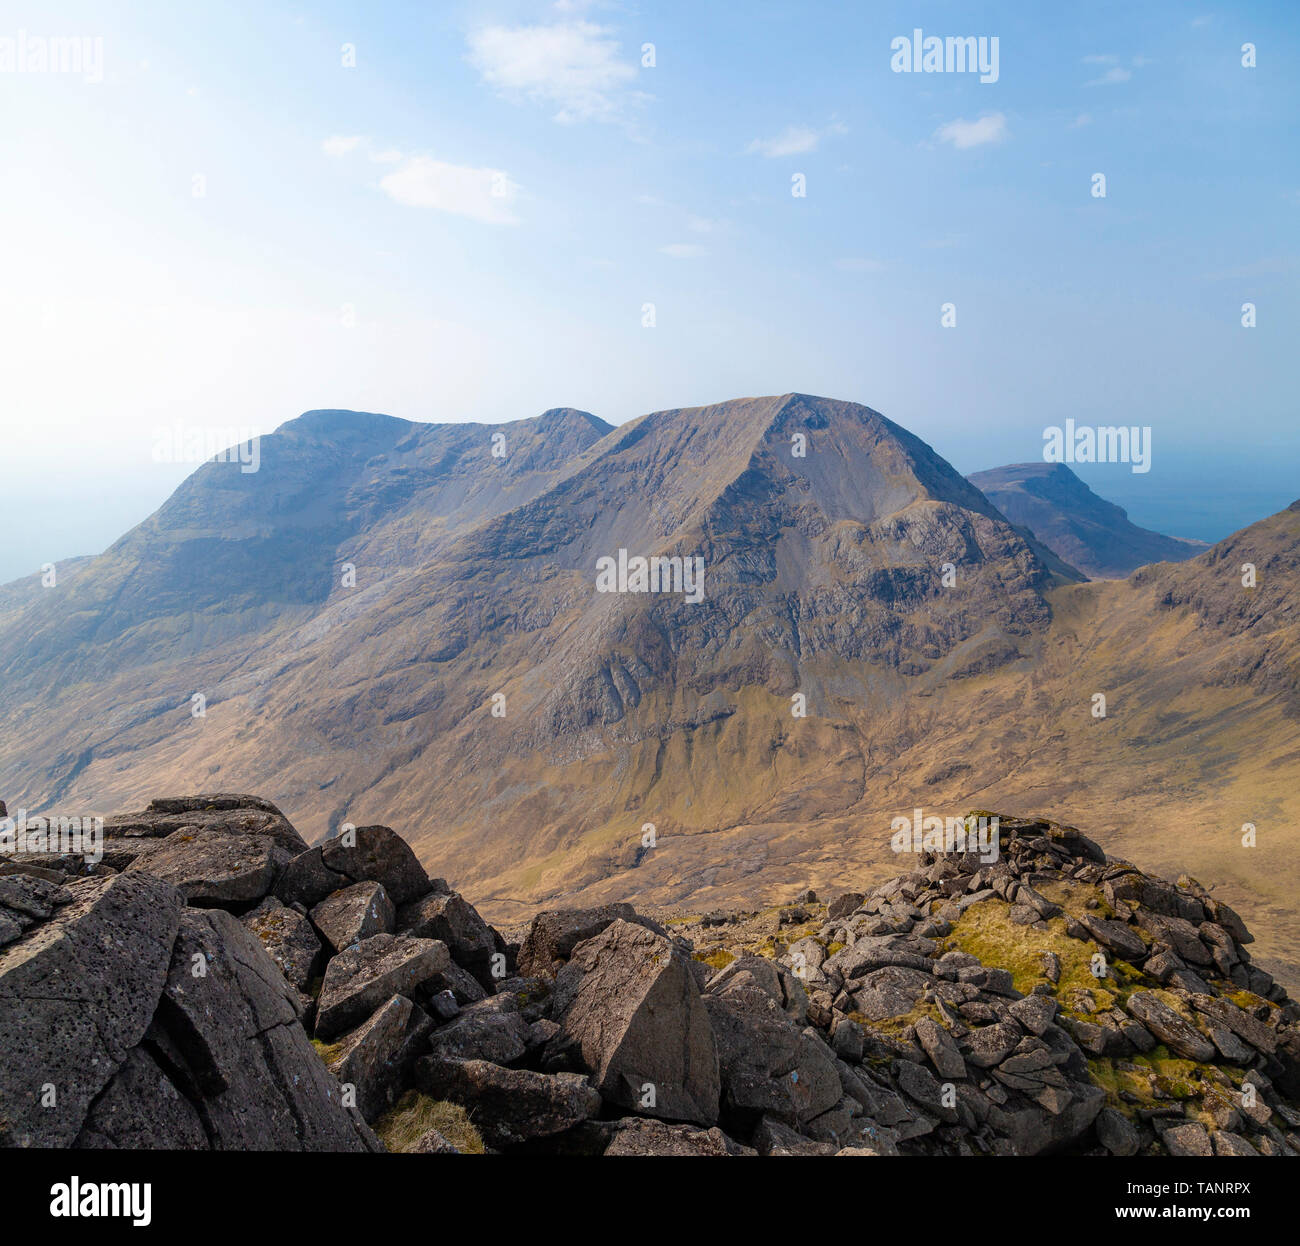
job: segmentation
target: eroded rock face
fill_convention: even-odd
[[[376,1142],[357,1113],[343,1107],[339,1084],[320,1061],[298,1019],[295,993],[253,936],[231,915],[222,910],[183,910],[164,993],[145,1041],[183,1095],[198,1103],[210,1145],[215,1149],[334,1150],[375,1149]]]
[[[709,1020],[688,962],[666,937],[619,918],[598,935],[578,945],[557,978],[555,992],[556,1015],[564,1037],[575,1045],[603,1099],[663,1119],[710,1125],[717,1120],[720,1086],[717,1053]]]

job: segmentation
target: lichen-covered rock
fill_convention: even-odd
[[[716,1127],[706,1129],[680,1124],[672,1124],[656,1119],[627,1118],[616,1123],[611,1141],[604,1152],[605,1156],[752,1156],[758,1153],[753,1149],[739,1144]]]

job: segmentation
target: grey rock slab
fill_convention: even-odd
[[[418,939],[405,935],[379,934],[341,952],[331,960],[326,970],[318,1002],[316,1036],[327,1041],[356,1026],[394,993],[411,997],[449,966],[450,957],[445,945],[438,941]]]
[[[50,918],[0,950],[0,1114],[0,1146],[68,1147],[78,1135],[91,1104],[121,1067],[150,1024],[168,972],[183,905],[175,888],[144,874],[79,879],[66,885],[68,900]],[[43,1086],[53,1082],[57,1102],[53,1109],[42,1105]]]
[[[297,1018],[293,990],[254,936],[231,915],[221,910],[186,909],[182,914],[163,997],[145,1040],[166,1066],[171,1081],[193,1102],[202,1102],[203,1125],[213,1149],[338,1151],[383,1149],[358,1114],[344,1106],[339,1083],[318,1058]]]
[[[181,828],[164,839],[146,856],[134,859],[123,872],[146,872],[175,885],[189,904],[202,907],[243,907],[260,901],[271,889],[279,872],[290,859],[288,852],[274,839],[267,836],[228,834],[218,830]]]
[[[1212,1042],[1177,1012],[1150,992],[1136,992],[1128,999],[1128,1011],[1156,1037],[1176,1053],[1194,1061],[1206,1062],[1214,1060],[1217,1050]]]
[[[393,932],[396,919],[396,910],[382,884],[374,881],[363,881],[344,888],[328,896],[311,909],[311,922],[336,952],[352,944],[375,935]]]

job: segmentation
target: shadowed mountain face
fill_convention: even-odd
[[[1207,549],[1204,543],[1166,536],[1132,525],[1124,509],[1099,497],[1065,465],[1041,462],[1006,466],[972,474],[968,479],[985,494],[1012,523],[1026,527],[1056,555],[1092,578],[1123,578],[1140,566],[1163,561],[1186,561]]]
[[[802,883],[830,887],[870,860],[895,873],[886,827],[901,810],[1030,809],[1098,827],[1135,861],[1223,884],[1260,930],[1261,955],[1300,963],[1300,938],[1281,891],[1300,877],[1231,848],[1233,827],[1268,819],[1293,848],[1300,809],[1291,631],[1297,517],[1288,512],[1235,536],[1233,549],[1121,582],[1070,584],[1035,552],[1039,547],[923,442],[866,407],[798,394],[650,414],[616,429],[572,410],[502,426],[425,426],[352,413],[312,413],[262,440],[262,472],[245,477],[235,464],[206,464],[154,518],[47,590],[19,583],[0,597],[0,792],[13,808],[97,811],[128,805],[167,785],[269,791],[311,838],[382,815],[404,828],[422,859],[508,921],[518,902],[627,898],[701,908]],[[702,561],[703,598],[682,592],[598,592],[598,567],[618,554]],[[1260,565],[1259,589],[1244,589],[1227,559]],[[1095,694],[1107,695],[1107,717],[1094,717]]]

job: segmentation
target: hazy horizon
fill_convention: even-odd
[[[677,2],[642,10],[611,3],[394,4],[361,14],[339,0],[312,7],[237,2],[217,11],[184,12],[147,0],[112,9],[72,0],[54,18],[39,4],[0,2],[0,38],[75,36],[88,50],[83,72],[0,72],[0,99],[25,122],[0,136],[9,191],[0,209],[9,239],[0,370],[12,505],[0,581],[103,548],[158,507],[192,467],[152,462],[156,429],[174,424],[268,431],[307,408],[372,409],[415,420],[499,422],[570,404],[617,424],[648,411],[795,390],[864,402],[921,437],[964,473],[1037,457],[1044,428],[1067,420],[1152,427],[1153,471],[1094,466],[1079,475],[1143,526],[1210,541],[1284,506],[1296,463],[1293,371],[1300,167],[1289,121],[1298,113],[1300,36],[1287,4],[1094,6],[1085,14],[1004,4],[755,4],[742,18]],[[997,72],[895,72],[893,44],[920,29],[928,36],[998,39]]]

